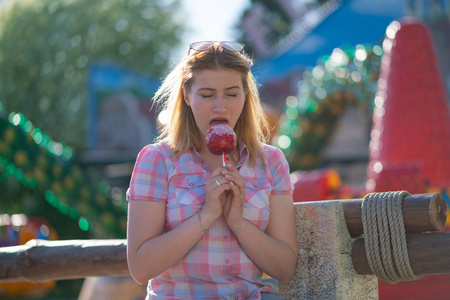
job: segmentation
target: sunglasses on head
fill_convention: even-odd
[[[236,42],[226,41],[201,41],[192,43],[189,44],[188,55],[189,55],[191,50],[200,51],[205,51],[210,49],[216,44],[218,44],[225,49],[230,50],[228,51],[238,52],[242,51],[244,48],[244,44]]]

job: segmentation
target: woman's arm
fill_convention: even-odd
[[[139,284],[143,284],[160,274],[182,259],[201,237],[201,227],[196,214],[183,223],[167,233],[163,233],[165,222],[165,203],[140,200],[129,200],[128,215],[127,243],[127,257],[130,274]],[[202,225],[206,226],[207,219],[202,218]]]
[[[127,257],[129,269],[132,276],[138,283],[142,284],[155,277],[168,269],[183,258],[200,239],[202,235],[202,226],[206,231],[211,225],[222,213],[222,206],[225,196],[224,192],[230,188],[227,184],[217,185],[215,181],[224,177],[220,175],[221,167],[213,172],[206,182],[206,198],[205,203],[201,211],[201,225],[198,216],[200,212],[194,215],[184,222],[168,232],[164,233],[166,213],[166,203],[141,200],[130,200],[128,209],[127,248]]]
[[[271,210],[269,222],[265,232],[262,231],[248,220],[244,219],[233,226],[233,224],[229,224],[244,250],[249,257],[262,271],[281,282],[286,282],[292,275],[294,271],[297,258],[297,250],[294,208],[292,197],[291,195],[273,195],[269,198]]]

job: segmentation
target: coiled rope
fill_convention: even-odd
[[[367,260],[372,271],[378,278],[389,283],[396,283],[400,281],[407,281],[420,279],[421,277],[414,274],[410,264],[407,248],[405,232],[402,211],[402,204],[403,198],[407,195],[411,195],[406,191],[394,191],[396,192],[373,193],[367,194],[362,201],[362,219]]]

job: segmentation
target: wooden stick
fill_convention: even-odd
[[[56,280],[82,278],[92,276],[122,276],[129,275],[126,256],[126,240],[78,240],[56,241],[32,240],[24,245],[0,248],[0,282],[18,282],[22,281],[35,282],[41,282],[49,280]]]
[[[412,270],[417,275],[446,274],[450,274],[450,232],[437,232],[435,233],[407,233],[406,236],[409,259]],[[357,273],[361,275],[366,275],[373,274],[369,266],[366,256],[364,243],[364,239],[360,238],[355,241],[352,250],[352,259],[353,265]]]
[[[438,193],[433,194],[430,193],[426,194],[415,194],[410,196],[406,196],[403,200],[402,209],[405,228],[406,232],[415,232],[438,231],[444,227],[447,217],[447,206],[442,195]],[[354,237],[363,234],[363,229],[361,215],[361,204],[363,199],[349,199],[347,200],[339,200],[343,205],[344,215],[349,232]]]

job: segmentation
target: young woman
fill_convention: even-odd
[[[255,82],[250,69],[252,61],[243,51],[243,45],[235,42],[211,41],[190,44],[188,55],[167,77],[155,96],[155,100],[170,112],[171,120],[165,126],[157,143],[144,147],[138,155],[127,196],[129,202],[127,248],[128,263],[131,275],[140,284],[148,283],[148,299],[283,299],[274,288],[262,281],[261,276],[265,273],[282,282],[287,281],[294,271],[297,254],[292,194],[293,188],[290,180],[288,165],[282,152],[277,148],[264,144],[267,127]],[[222,166],[222,156],[210,153],[206,146],[206,132],[213,125],[226,123],[235,130],[238,140],[238,148],[227,156],[227,166]]]

